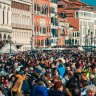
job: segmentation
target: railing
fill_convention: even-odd
[[[31,29],[32,29],[32,26],[30,25],[18,24],[16,24],[12,23],[12,27],[22,28]]]

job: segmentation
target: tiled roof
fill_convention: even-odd
[[[93,7],[84,3],[83,3],[79,1],[74,0],[76,1],[74,1],[62,0],[57,3],[59,4],[64,4],[67,3],[69,5],[65,8],[64,6],[64,9],[79,9],[86,8],[88,10],[89,9],[93,9]],[[63,2],[64,2],[65,3],[63,3]]]

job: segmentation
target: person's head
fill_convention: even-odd
[[[69,66],[67,66],[66,69],[68,71],[70,71],[71,70]]]
[[[81,88],[84,87],[88,86],[88,81],[86,80],[81,80],[80,82],[80,86]]]
[[[7,75],[5,78],[5,82],[9,82],[9,77]]]
[[[81,74],[81,79],[83,80],[87,80],[86,74]]]
[[[45,83],[43,81],[39,81],[38,80],[37,85],[41,86],[45,86]]]
[[[17,78],[13,75],[11,78],[12,81],[15,81],[16,79]]]
[[[57,77],[59,75],[58,70],[55,70],[54,73]]]
[[[4,83],[5,79],[2,75],[1,79],[1,83]]]
[[[96,72],[96,66],[93,70],[94,75]]]
[[[96,92],[96,86],[94,85],[90,85],[86,87],[87,96],[95,96]]]
[[[55,67],[53,62],[51,65],[51,68],[54,68]]]
[[[63,91],[63,89],[64,87],[62,82],[61,81],[57,81],[56,83],[55,81],[54,88],[56,90]]]
[[[74,90],[72,92],[72,96],[81,96],[81,93],[79,88],[74,88]]]
[[[95,77],[95,75],[91,74],[90,76],[90,80],[94,79]]]

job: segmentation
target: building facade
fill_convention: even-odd
[[[21,51],[24,51],[29,50],[33,47],[34,48],[42,48],[54,46],[60,45],[58,46],[69,45],[79,45],[83,46],[87,44],[88,45],[95,45],[96,43],[96,14],[93,7],[80,2],[80,0],[35,0],[1,0],[0,3],[0,13],[1,11],[0,20],[0,46],[3,40],[4,42],[8,41],[10,36],[12,37],[12,41],[17,48]]]
[[[60,18],[59,16],[58,21],[59,28],[58,31],[58,46],[65,46],[66,42],[65,43],[66,38],[64,37],[68,36],[69,30],[69,22],[65,21],[65,19],[64,18]]]
[[[93,7],[92,7],[83,3],[78,0],[59,0],[58,4],[58,8],[61,13],[62,13],[61,16],[65,16],[65,21],[66,19],[69,23],[72,28],[73,26],[73,32],[69,34],[72,34],[68,36],[72,39],[69,40],[71,44],[76,45],[84,46],[85,45],[85,41],[84,40],[86,35],[89,35],[92,31],[94,36],[95,32],[94,29],[96,28],[94,27],[95,23],[94,25],[95,19],[95,13],[93,9],[95,8]],[[86,24],[84,25],[82,25],[82,24],[83,21],[83,24]],[[84,33],[85,31],[86,30],[86,34]],[[88,27],[86,28],[85,26],[86,26]]]
[[[59,0],[51,0],[50,5],[50,9],[51,23],[51,27],[50,25],[51,33],[51,46],[55,46],[58,45],[58,39],[59,41],[58,36],[58,16],[57,7],[58,9],[57,2]]]
[[[49,45],[48,42],[50,38],[51,34],[50,33],[50,1],[48,0],[34,0],[34,30],[33,34],[34,38],[34,47],[37,48],[42,47],[40,48],[47,47]]]
[[[31,0],[12,0],[11,5],[12,11],[12,15],[11,20],[12,18],[11,22],[12,28],[13,33],[12,31],[12,40],[19,50],[22,51],[30,50],[31,45],[30,44],[30,39],[32,35],[32,4]]]
[[[80,37],[80,44],[83,46],[91,46],[91,38],[92,40],[92,46],[94,46],[96,42],[95,43],[96,39],[95,36],[96,38],[96,13],[93,11],[79,10],[77,11],[76,12],[76,18],[79,18],[79,23]],[[91,37],[92,34],[92,39]]]
[[[0,17],[0,41],[4,41],[3,40],[5,41],[8,40],[8,39],[11,35],[12,31],[11,22],[11,1],[9,0],[1,0],[0,3],[0,14],[1,12]]]

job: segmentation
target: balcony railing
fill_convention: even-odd
[[[33,28],[31,27],[33,26],[29,25],[17,24],[12,23],[12,27],[22,28],[31,29]]]

